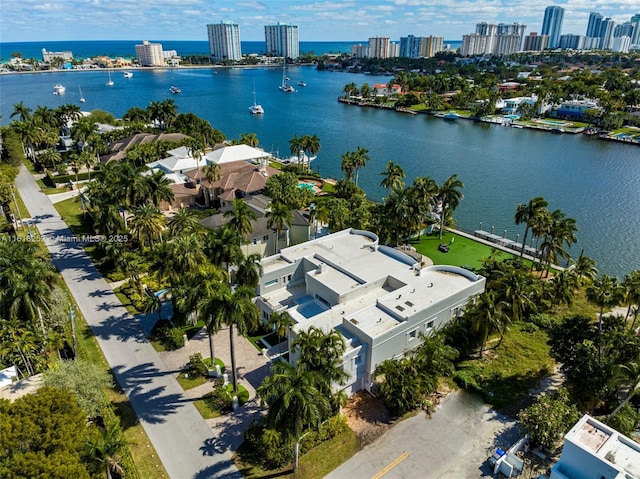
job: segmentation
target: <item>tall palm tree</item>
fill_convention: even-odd
[[[635,331],[635,324],[636,324],[640,308],[640,270],[634,270],[625,276],[621,286],[624,288],[625,296],[628,307],[626,317],[627,319],[632,312],[634,318],[631,327],[631,332]]]
[[[173,183],[164,175],[163,171],[155,170],[150,175],[142,177],[144,181],[144,185],[143,187],[147,192],[146,197],[152,203],[154,207],[158,208],[162,202],[171,203],[174,199],[174,195],[173,191],[169,186]]]
[[[293,320],[289,313],[285,310],[281,311],[276,311],[272,312],[268,319],[267,326],[273,330],[277,334],[280,339],[280,354],[282,354],[282,338],[288,337],[288,333],[290,329],[294,324]]]
[[[300,170],[302,159],[301,151],[304,152],[304,141],[302,137],[298,137],[295,133],[291,140],[289,140],[290,150],[291,155],[298,157],[298,170]]]
[[[294,445],[294,460],[293,465],[294,475],[298,468],[299,454],[299,443],[305,429],[316,427],[331,413],[331,405],[322,392],[318,389],[317,385],[324,380],[318,373],[308,370],[302,365],[293,365],[279,361],[273,364],[273,375],[266,378],[257,390],[257,394],[261,401],[269,406],[266,421],[267,425],[281,433],[286,440],[292,440]]]
[[[345,175],[345,178],[351,182],[353,174],[355,170],[354,161],[354,152],[348,151],[341,155],[342,160],[341,164],[341,168]]]
[[[270,209],[266,214],[268,227],[276,230],[276,240],[274,246],[274,254],[277,254],[279,250],[279,244],[281,233],[290,226],[293,221],[293,215],[289,206],[282,203],[273,203],[272,201]],[[288,246],[288,240],[285,245]]]
[[[427,177],[416,177],[412,189],[412,199],[417,203],[423,219],[426,220],[431,217],[435,205],[435,201],[438,194],[438,186],[434,179]]]
[[[525,231],[522,242],[522,246],[520,256],[522,257],[524,254],[529,229],[533,226],[533,222],[539,211],[547,208],[548,203],[543,197],[537,197],[532,199],[526,204],[518,204],[515,215],[515,224],[525,224]]]
[[[225,323],[229,326],[229,332],[230,350],[233,390],[236,394],[238,391],[237,374],[235,348],[234,331],[234,325],[240,335],[246,335],[249,331],[254,330],[258,326],[260,319],[259,309],[252,300],[254,295],[253,289],[246,286],[238,286],[233,292],[228,288],[222,290],[220,301]]]
[[[242,251],[240,247],[241,240],[235,230],[228,225],[224,225],[223,227],[207,231],[205,251],[208,257],[213,264],[224,267],[229,278],[231,274],[231,266],[241,261],[242,255]]]
[[[32,109],[28,107],[21,101],[14,105],[13,108],[11,115],[10,113],[10,118],[17,116],[19,121],[25,122],[31,118]]]
[[[317,155],[321,147],[320,143],[320,139],[315,135],[304,135],[301,140],[302,142],[302,146],[308,160],[305,166],[306,169],[308,169],[310,165],[311,158]]]
[[[329,387],[325,392],[329,394],[331,383],[343,384],[348,375],[344,370],[343,366],[342,357],[346,349],[346,344],[344,338],[340,332],[334,329],[327,333],[320,328],[312,326],[308,330],[299,332],[292,344],[292,348],[296,350],[299,356],[298,361],[300,364],[304,364],[307,369],[317,372],[327,379]]]
[[[371,159],[368,153],[368,149],[357,146],[357,148],[353,155],[352,161],[353,167],[355,171],[355,184],[358,185],[359,173],[360,169],[364,167]]]
[[[147,244],[153,251],[155,242],[162,239],[162,232],[165,227],[165,218],[156,207],[149,205],[144,205],[132,210],[132,216],[129,220],[129,224],[130,230],[133,235],[140,243],[143,248]]]
[[[580,285],[591,282],[598,277],[598,271],[595,260],[585,255],[582,252],[576,261],[571,260],[572,265],[568,268],[572,269]]]
[[[256,133],[244,133],[240,135],[239,142],[240,144],[244,144],[255,148],[259,146],[259,140]]]
[[[41,163],[45,164],[51,164],[52,169],[55,170],[56,164],[62,162],[62,157],[60,153],[53,148],[49,148],[39,153],[37,158]]]
[[[204,140],[198,138],[192,139],[191,145],[188,149],[189,153],[192,158],[196,160],[197,174],[197,184],[200,185],[201,183],[201,179],[202,171],[199,166],[199,163],[202,159],[204,155],[205,145]]]
[[[389,161],[385,167],[385,171],[380,173],[383,178],[380,184],[383,187],[387,189],[389,193],[394,190],[398,190],[403,188],[404,184],[405,173],[401,166],[397,165],[393,161]]]
[[[210,205],[213,198],[214,191],[214,187],[213,183],[221,179],[221,169],[219,163],[212,163],[204,166],[202,172],[205,178],[209,183],[209,187],[208,196],[206,199],[206,204]]]
[[[448,211],[454,211],[458,206],[460,202],[464,197],[461,190],[465,185],[458,179],[457,175],[454,174],[447,179],[439,188],[438,199],[441,205],[442,211],[441,213],[440,224],[439,238],[442,239],[446,216]]]
[[[593,283],[587,286],[586,293],[588,301],[599,307],[598,329],[602,335],[602,320],[605,309],[611,308],[620,305],[623,300],[624,293],[618,282],[617,278],[604,274],[600,278],[593,281]]]
[[[202,241],[197,235],[192,233],[174,237],[170,241],[161,243],[155,253],[155,258],[154,269],[158,270],[161,275],[169,278],[172,285],[176,285],[180,282],[180,278],[191,273],[207,262],[207,259],[204,253]]]

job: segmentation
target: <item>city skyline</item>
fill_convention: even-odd
[[[495,0],[468,0],[454,3],[444,0],[370,0],[322,1],[312,2],[297,0],[243,1],[220,0],[215,2],[196,0],[189,2],[174,0],[159,0],[144,6],[133,0],[119,0],[108,2],[97,0],[52,0],[46,3],[34,0],[2,0],[0,20],[1,42],[12,42],[84,40],[207,40],[207,24],[229,21],[239,24],[242,41],[264,41],[264,26],[273,24],[290,23],[299,26],[299,41],[361,41],[371,37],[384,36],[396,41],[407,35],[443,37],[447,40],[456,41],[472,31],[478,22],[522,23],[527,25],[527,33],[541,31],[545,8],[558,5],[564,9],[563,33],[584,34],[591,12],[597,12],[614,20],[616,24],[626,21],[640,10],[637,0],[592,1],[582,0],[567,0],[563,2],[552,2],[544,0],[519,1]]]

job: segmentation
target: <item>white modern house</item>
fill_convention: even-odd
[[[635,479],[640,478],[640,444],[637,443],[608,426],[588,415],[584,415],[565,436],[563,450],[559,461],[552,467],[550,479]]]
[[[263,271],[256,302],[266,323],[271,312],[287,310],[294,322],[288,341],[293,341],[298,333],[314,326],[328,332],[335,329],[344,336],[347,346],[343,359],[343,367],[350,376],[344,390],[348,394],[371,387],[373,373],[377,365],[386,359],[397,357],[420,344],[419,333],[428,334],[461,314],[465,306],[484,290],[486,279],[463,268],[451,266],[424,266],[411,256],[391,247],[379,245],[377,236],[371,232],[349,229],[284,249],[278,254],[262,260]],[[295,351],[291,351],[289,360],[295,361]]]

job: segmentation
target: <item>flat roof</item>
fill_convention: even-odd
[[[573,442],[619,471],[627,474],[640,479],[640,445],[613,429],[590,416],[586,415],[566,434],[565,438]]]

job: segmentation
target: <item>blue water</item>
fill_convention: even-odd
[[[534,130],[509,128],[466,121],[447,122],[437,118],[346,105],[336,102],[346,83],[387,83],[389,77],[318,71],[311,67],[294,67],[287,71],[293,83],[303,79],[308,86],[293,94],[283,94],[278,89],[282,76],[280,68],[189,69],[149,71],[134,70],[134,78],[127,80],[119,73],[113,76],[115,86],[106,88],[107,74],[103,71],[58,72],[0,76],[0,124],[8,124],[14,104],[22,101],[33,110],[38,104],[54,108],[68,102],[79,104],[84,110],[104,109],[118,117],[134,106],[147,107],[152,100],[174,99],[180,112],[192,112],[207,120],[229,138],[237,138],[243,133],[255,132],[265,150],[289,156],[289,140],[295,135],[318,135],[322,148],[311,166],[325,176],[341,177],[341,155],[360,146],[368,149],[371,160],[360,173],[360,184],[371,199],[380,199],[387,193],[380,185],[380,173],[390,160],[403,166],[410,184],[414,177],[428,175],[440,183],[455,172],[464,183],[464,199],[454,214],[459,228],[474,231],[481,221],[487,231],[493,226],[500,235],[505,228],[509,239],[524,230],[514,225],[513,219],[517,204],[541,195],[549,201],[551,209],[559,209],[577,220],[579,242],[572,251],[575,258],[583,248],[585,254],[597,260],[600,271],[620,277],[640,266],[640,147],[579,135],[556,135]],[[249,115],[254,80],[258,102],[266,109],[263,116]],[[60,96],[50,94],[56,82],[67,86],[67,94]],[[173,83],[182,89],[182,95],[170,95],[168,88]],[[79,84],[87,101],[82,106],[79,102]]]

